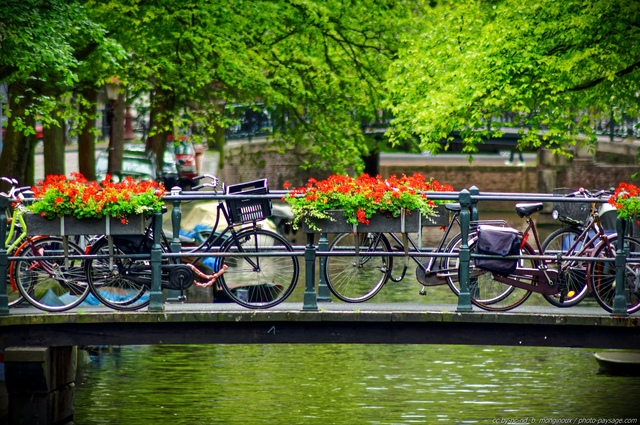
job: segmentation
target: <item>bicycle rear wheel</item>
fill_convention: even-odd
[[[10,262],[8,268],[9,273],[7,277],[6,286],[6,292],[8,299],[8,307],[12,307],[16,306],[20,304],[27,305],[24,298],[20,292],[15,282],[14,271],[14,262]],[[16,250],[12,252],[13,257],[20,249],[20,245]],[[7,247],[13,242],[11,241],[8,242]],[[31,239],[37,238],[36,236]]]
[[[239,232],[235,237],[230,237],[219,250],[224,253],[243,253],[243,256],[233,256],[221,257],[219,270],[226,264],[227,268],[217,281],[219,285],[230,299],[238,304],[248,308],[259,309],[273,307],[286,299],[294,289],[299,275],[299,269],[297,257],[286,254],[274,254],[280,252],[294,252],[293,248],[289,242],[276,233],[256,228],[250,228]]]
[[[471,259],[469,267],[469,291],[472,303],[485,310],[492,311],[504,311],[512,309],[524,303],[531,296],[531,291],[515,287],[495,280],[492,273],[475,266],[475,261]],[[457,271],[459,267],[459,257],[447,257],[446,262],[446,270],[456,270],[456,272],[447,274],[447,282],[454,293],[459,296],[460,292],[460,284]],[[509,278],[532,283],[538,278],[527,276],[509,275]],[[536,267],[537,261],[524,259],[519,262],[518,267]],[[449,252],[454,253],[459,252],[461,244],[461,239],[452,245]],[[526,255],[533,254],[533,250],[526,244],[521,253]],[[472,252],[475,247],[475,241],[471,241],[470,246]]]
[[[559,279],[564,279],[566,287],[567,295],[562,303],[560,300],[561,294],[549,295],[543,294],[543,297],[551,304],[558,307],[570,307],[575,305],[582,301],[588,294],[588,287],[586,277],[586,270],[587,266],[584,262],[572,261],[563,261],[561,270],[559,270]],[[559,254],[566,255],[571,247],[582,232],[573,228],[557,229],[547,237],[542,245],[542,253],[546,255],[554,255]],[[583,248],[580,243],[573,252],[569,253],[574,255]],[[549,262],[548,266],[558,269],[558,262]]]
[[[134,258],[121,257],[117,258],[100,258],[90,259],[85,262],[84,267],[93,296],[97,299],[97,302],[116,310],[123,311],[137,310],[148,305],[150,301],[149,297],[152,279],[150,262],[148,258]],[[120,256],[140,254],[147,254],[151,253],[152,240],[145,235],[134,236],[113,236],[113,256]],[[87,254],[109,257],[109,245],[107,237],[102,237],[93,245]]]
[[[25,301],[17,286],[15,282],[14,271],[14,262],[11,262],[9,268],[9,275],[7,279],[6,290],[7,295],[8,299],[8,307],[13,307],[19,305]],[[28,305],[25,302],[24,305]]]
[[[324,270],[320,271],[325,275],[327,285],[332,293],[339,299],[345,302],[355,303],[367,301],[377,294],[388,280],[392,269],[393,256],[377,256],[367,255],[367,253],[382,252],[391,252],[390,245],[385,235],[380,233],[360,233],[350,234],[344,233],[337,236],[329,247],[329,251],[340,253],[349,252],[349,256],[328,256],[326,260]],[[354,252],[357,245],[359,249],[358,255]]]
[[[16,252],[15,257],[25,257],[25,259],[13,261],[12,267],[15,283],[22,296],[33,306],[42,310],[52,312],[59,312],[71,309],[82,303],[89,293],[90,289],[85,276],[81,259],[65,258],[48,259],[40,257],[49,256],[65,256],[63,238],[53,237],[42,237],[27,240]],[[84,254],[78,246],[72,243],[68,243],[68,256],[79,256]]]
[[[605,259],[615,259],[617,247],[617,236],[609,237],[609,243],[600,244],[594,253],[594,257],[599,259],[590,263],[589,278],[592,289],[597,302],[608,312],[612,312],[616,293],[616,271],[615,262],[611,261],[605,261]],[[624,292],[627,308],[627,312],[630,314],[640,310],[640,263],[636,262],[640,260],[640,241],[633,238],[624,238],[629,245],[629,256],[625,265],[624,274],[624,278],[625,288]]]

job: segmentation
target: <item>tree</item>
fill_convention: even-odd
[[[3,21],[0,32],[3,42],[0,51],[0,81],[8,83],[37,81],[31,89],[33,101],[25,110],[41,119],[44,125],[56,125],[61,99],[73,91],[80,110],[86,115],[95,109],[95,96],[86,91],[96,91],[108,78],[117,77],[126,88],[127,101],[147,93],[153,101],[153,117],[149,145],[161,159],[167,135],[187,127],[200,126],[205,134],[215,135],[219,146],[223,150],[222,130],[232,122],[225,110],[233,105],[261,103],[270,108],[277,106],[283,111],[283,124],[274,137],[275,147],[283,149],[294,144],[307,144],[338,172],[353,164],[361,166],[361,156],[369,155],[374,144],[366,143],[361,131],[361,124],[372,120],[380,109],[384,95],[384,72],[397,52],[399,36],[422,6],[418,0],[312,0],[308,1],[274,0],[160,0],[152,2],[141,0],[10,0],[1,6]],[[90,128],[91,117],[78,115],[78,122]],[[8,165],[13,158],[3,154],[0,166]],[[14,114],[11,121],[25,121]],[[83,158],[90,154],[90,149],[83,149]],[[82,137],[83,146],[92,141]],[[18,124],[17,131],[27,131]]]
[[[465,152],[472,154],[483,136],[501,133],[494,121],[505,112],[515,113],[516,119],[513,125],[523,128],[524,137],[519,145],[549,146],[557,152],[564,152],[567,147],[595,143],[595,120],[612,112],[636,117],[640,109],[640,3],[634,0],[505,0],[489,1],[476,0],[465,2],[445,2],[427,13],[416,25],[416,31],[405,33],[403,49],[390,68],[388,84],[390,99],[387,105],[394,113],[392,137],[397,140],[416,134],[422,139],[421,148],[437,152],[443,148],[442,141],[450,140],[452,130],[461,130]]]
[[[215,137],[222,150],[221,129],[229,125],[230,119],[224,111],[231,105],[260,102],[269,107],[280,106],[286,113],[286,123],[274,137],[278,147],[283,149],[297,143],[307,143],[336,169],[344,170],[345,165],[360,161],[360,155],[369,153],[360,129],[362,120],[372,118],[381,107],[384,71],[397,51],[398,33],[410,19],[419,2],[395,0],[342,0],[294,2],[286,0],[229,0],[216,2],[197,0],[179,2],[166,0],[153,2],[112,0],[108,2],[88,1],[86,5],[95,20],[109,29],[109,34],[129,51],[128,58],[117,76],[126,84],[132,93],[153,92],[153,114],[150,147],[159,154],[167,138],[162,134],[196,124]]]
[[[100,51],[106,57],[119,50],[106,37],[103,28],[89,19],[79,1],[55,0],[6,0],[0,7],[2,22],[0,26],[0,82],[10,84],[10,92],[7,135],[0,158],[0,168],[7,175],[26,183],[33,182],[33,167],[28,165],[33,163],[33,142],[29,142],[29,136],[35,133],[34,127],[36,116],[46,130],[45,145],[48,152],[45,172],[59,172],[65,161],[52,159],[52,155],[60,151],[63,140],[60,125],[62,117],[60,108],[64,106],[62,98],[72,90],[79,79],[77,71],[79,65],[96,51]]]

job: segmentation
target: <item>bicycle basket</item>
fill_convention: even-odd
[[[559,220],[564,223],[573,224],[586,224],[591,212],[591,205],[587,202],[559,202],[553,201],[552,211],[557,211]],[[553,192],[553,196],[561,197],[574,192],[568,188],[556,188]]]
[[[263,220],[271,215],[271,200],[267,198],[256,199],[238,198],[236,199],[227,199],[226,202],[231,222],[235,224]],[[225,194],[232,195],[260,195],[269,193],[267,179],[259,180],[228,186]]]

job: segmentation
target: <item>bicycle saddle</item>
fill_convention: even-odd
[[[516,212],[520,218],[528,217],[534,213],[538,212],[543,210],[543,205],[540,201],[540,203],[520,203],[515,205]]]
[[[450,211],[461,211],[461,205],[458,203],[447,203],[446,205],[445,203],[445,208]]]

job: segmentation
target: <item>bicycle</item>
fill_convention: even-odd
[[[600,221],[598,212],[595,207],[596,203],[592,201],[587,223],[583,224],[567,216],[560,214],[555,209],[553,215],[565,223],[571,224],[571,227],[563,228],[553,231],[540,245],[536,231],[534,239],[542,254],[569,257],[590,256],[596,245],[607,235]],[[589,291],[586,282],[586,262],[564,260],[561,264],[556,260],[547,260],[542,263],[534,263],[527,259],[521,259],[522,268],[540,267],[557,269],[559,282],[567,289],[554,293],[541,293],[546,301],[557,307],[570,307],[576,305],[585,298]],[[495,303],[503,301],[506,309],[516,296],[522,295],[520,291],[515,292],[514,297],[507,299],[498,299],[509,285],[493,280],[491,273],[481,270],[472,259],[470,274],[475,277],[486,275],[479,284],[475,279],[470,282],[470,289],[476,300],[479,306],[493,304],[496,310],[503,310]],[[599,199],[606,191],[601,191],[596,194],[591,194],[583,188],[564,197],[584,196],[586,198]],[[459,282],[452,278],[449,283],[455,293],[459,295]],[[474,238],[470,238],[469,243],[475,249]],[[536,252],[530,245],[528,256]],[[488,299],[495,302],[488,303]]]
[[[24,222],[22,210],[15,205],[12,210],[11,217],[7,217],[7,223],[8,229],[4,245],[7,255],[12,255],[26,238],[26,233],[22,230],[27,226]],[[9,280],[6,286],[6,291],[8,298],[8,306],[12,307],[25,301],[16,285],[12,271],[12,267],[9,267]],[[2,176],[2,180],[7,182],[13,186],[8,193],[0,193],[0,195],[10,200],[14,199],[18,200],[21,195],[21,189],[17,187],[18,183],[17,180]]]
[[[181,252],[181,257],[190,260],[185,264],[178,264],[173,260],[163,260],[163,283],[174,274],[174,282],[185,282],[186,268],[205,281],[200,286],[216,285],[233,301],[245,307],[255,309],[272,307],[284,301],[292,292],[298,279],[299,269],[297,258],[286,253],[294,251],[291,244],[275,232],[261,229],[257,222],[269,216],[271,209],[271,201],[265,198],[242,198],[241,195],[259,195],[268,193],[267,180],[260,180],[227,186],[225,194],[239,196],[218,204],[216,219],[213,229],[217,229],[221,216],[228,223],[224,230],[210,232],[204,242],[195,248]],[[103,304],[118,310],[133,310],[148,304],[149,300],[145,296],[150,289],[151,277],[148,260],[132,254],[145,254],[148,259],[153,239],[150,227],[143,236],[134,237],[113,237],[113,251],[119,255],[113,256],[107,252],[107,242],[103,239],[90,248],[89,254],[99,254],[98,258],[86,261],[85,268],[89,283],[95,294]],[[212,274],[206,274],[196,267],[200,254],[216,252],[223,255],[214,257],[211,263]],[[209,187],[217,191],[217,178],[210,175],[196,176],[196,181],[206,178],[213,180],[193,188]],[[168,241],[163,237],[166,246]]]
[[[586,222],[573,218],[570,214],[564,214],[566,209],[559,203],[552,212],[552,217],[568,225],[551,233],[544,241],[541,248],[544,255],[560,255],[567,257],[592,256],[596,245],[607,237],[607,233],[600,219],[600,213],[596,202],[591,202],[587,211]],[[570,260],[565,260],[560,267],[557,263],[551,263],[552,266],[558,266],[559,278],[563,280],[567,288],[567,294],[564,300],[560,300],[560,294],[551,295],[543,294],[544,298],[553,305],[560,307],[570,307],[578,304],[590,293],[587,281],[587,270],[589,262]],[[594,194],[582,188],[564,197],[569,198],[582,196],[586,199],[598,200],[604,195],[611,194],[611,191],[601,190]]]
[[[408,266],[406,260],[400,277],[393,277],[393,256],[387,256],[383,254],[392,251],[389,239],[382,233],[344,233],[337,235],[329,247],[329,252],[355,252],[355,256],[327,256],[322,272],[329,289],[335,297],[345,302],[356,303],[369,300],[377,294],[389,280],[399,282],[405,277]],[[407,245],[393,233],[388,233],[395,243],[394,248],[398,251],[404,251],[416,264],[416,278],[423,286],[419,294],[426,295],[425,287],[443,284],[453,273],[457,274],[458,268],[449,268],[444,257],[432,256],[428,260],[408,254]],[[459,218],[461,207],[459,203],[446,203],[445,207],[452,215],[437,248],[432,252],[436,253],[450,253],[454,247],[458,245],[462,237],[459,233],[446,242],[454,224],[460,225]],[[481,223],[505,226],[506,222],[499,220],[486,220],[472,223],[473,227]],[[407,235],[407,243],[416,253],[421,251],[413,240]]]
[[[524,303],[533,292],[540,293],[562,304],[568,294],[570,302],[583,288],[578,286],[576,295],[571,295],[567,284],[580,275],[578,271],[585,267],[574,260],[566,260],[566,264],[560,259],[551,260],[532,258],[543,253],[535,224],[531,216],[543,209],[543,203],[522,203],[515,206],[516,212],[520,217],[526,219],[527,227],[524,232],[519,232],[519,252],[522,257],[516,261],[516,269],[511,273],[496,273],[477,267],[478,260],[471,259],[470,275],[486,274],[492,278],[469,282],[469,289],[472,303],[485,310],[492,311],[507,311]],[[603,258],[614,259],[617,235],[607,236],[599,223],[597,211],[594,218],[573,243],[572,250],[563,250],[557,254],[571,254],[577,257],[595,256],[599,255]],[[610,262],[603,260],[608,266],[602,266],[601,285],[603,297],[606,286],[614,286],[610,279]],[[625,238],[632,247],[630,251],[640,253],[640,241],[632,238]],[[537,252],[527,241],[531,233],[539,249]],[[476,238],[469,243],[471,251],[478,253]],[[592,271],[594,262],[586,266],[586,276],[594,276]],[[511,286],[514,290],[505,298],[504,285]],[[596,288],[592,278],[587,277],[586,282],[591,289]],[[640,302],[629,307],[629,312],[637,311],[640,307]],[[632,269],[630,279],[638,279],[637,269]],[[594,294],[599,303],[606,304],[596,290]],[[457,292],[452,280],[448,280],[453,291]],[[547,240],[551,241],[557,238],[552,234]],[[596,232],[595,236],[589,237],[590,230]],[[575,231],[569,229],[567,233],[575,235]],[[485,302],[486,298],[493,301],[489,303]],[[637,292],[637,283],[634,290]],[[457,291],[459,295],[459,285]]]
[[[0,194],[15,203],[12,216],[8,238],[5,242],[13,241],[9,246],[8,253],[13,252],[13,260],[9,267],[9,278],[10,282],[7,286],[10,307],[18,304],[25,300],[33,306],[42,310],[52,312],[59,312],[68,310],[78,305],[85,299],[89,292],[89,288],[81,271],[81,261],[76,256],[83,254],[82,250],[73,243],[69,243],[61,238],[38,235],[28,237],[27,226],[23,218],[26,211],[24,206],[21,202],[23,198],[22,193],[30,188],[19,188],[16,179],[2,178],[13,186],[9,192]],[[16,222],[20,224],[22,231],[19,235],[15,235]]]

